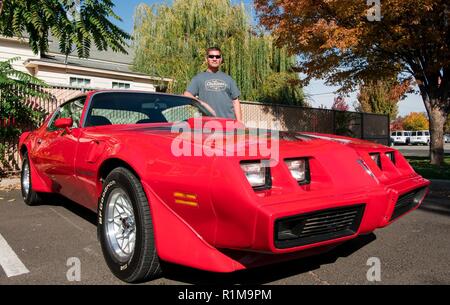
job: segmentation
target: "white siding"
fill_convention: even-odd
[[[112,89],[112,83],[117,82],[130,83],[130,89],[136,90],[151,91],[155,91],[155,85],[149,80],[137,79],[133,77],[127,78],[126,77],[122,78],[99,74],[94,75],[93,73],[84,73],[82,74],[75,71],[56,68],[44,67],[40,67],[38,72],[37,72],[36,76],[49,84],[55,85],[59,85],[70,86],[70,77],[73,77],[90,79],[90,85],[89,87],[93,88],[108,89]]]
[[[68,86],[69,82],[67,77],[65,73],[61,69],[45,67],[39,67],[39,68],[35,76],[47,83],[49,84],[56,85],[61,85]]]
[[[156,88],[154,84],[149,83],[137,82],[137,81],[132,83],[130,89],[134,90],[147,91],[155,92],[156,90]]]
[[[35,55],[32,51],[27,42],[14,41],[6,39],[0,37],[0,61],[4,61],[15,57],[19,57],[21,58],[13,63],[13,68],[20,71],[29,73],[29,71],[24,67],[23,62],[28,59],[32,58],[33,59],[39,59],[40,57],[39,55]]]

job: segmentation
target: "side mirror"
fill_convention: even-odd
[[[56,120],[54,124],[56,128],[64,128],[68,134],[69,132],[70,134],[70,129],[68,128],[72,127],[73,123],[73,119],[71,118],[60,118]]]

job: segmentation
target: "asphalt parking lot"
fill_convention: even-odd
[[[314,285],[341,284],[450,284],[450,182],[434,181],[430,195],[419,209],[405,216],[387,228],[377,230],[372,234],[355,239],[324,255],[230,274],[208,273],[165,263],[163,277],[145,284],[291,284],[310,284]],[[104,261],[96,235],[95,214],[61,198],[46,201],[43,205],[32,207],[26,206],[22,201],[19,190],[10,187],[0,191],[0,252],[9,254],[0,259],[3,268],[0,268],[0,284],[122,284],[109,271]],[[369,281],[367,275],[374,259],[380,262],[379,281]],[[80,267],[78,277],[74,276],[73,267]],[[11,265],[5,269],[5,265]]]

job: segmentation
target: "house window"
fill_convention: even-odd
[[[113,82],[112,83],[112,88],[115,89],[128,89],[130,88],[130,84],[129,83]]]
[[[86,78],[70,77],[70,84],[71,86],[82,87],[86,87],[90,85],[91,80]]]

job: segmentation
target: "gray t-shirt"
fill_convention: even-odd
[[[215,111],[218,117],[230,118],[234,119],[236,118],[232,101],[238,98],[240,94],[240,92],[234,80],[228,75],[220,71],[216,72],[203,72],[196,75],[192,80],[187,89],[187,91],[196,96],[201,100],[209,104]]]

